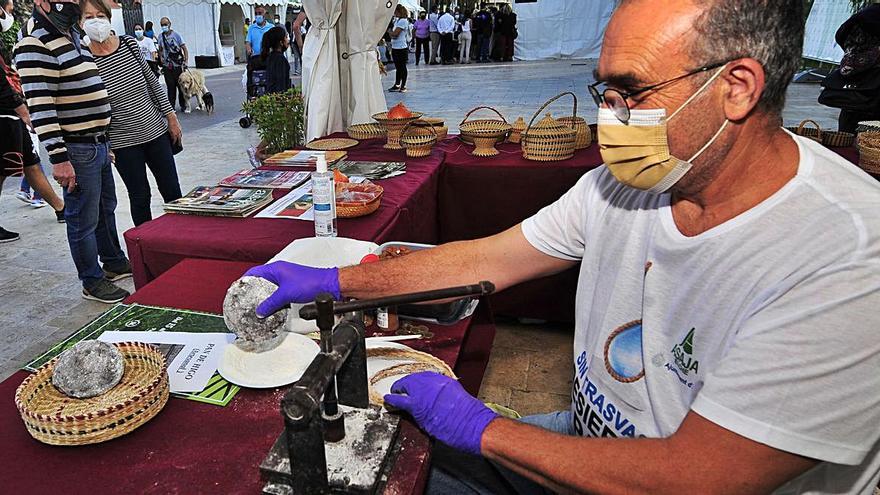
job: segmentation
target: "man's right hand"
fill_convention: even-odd
[[[76,175],[72,164],[68,161],[67,161],[53,165],[53,178],[64,188],[66,188],[69,193],[73,192],[76,185]]]
[[[258,317],[264,318],[293,303],[307,303],[313,301],[316,295],[326,292],[332,294],[337,301],[341,296],[338,275],[338,268],[318,268],[305,266],[284,261],[277,261],[265,265],[261,265],[250,269],[243,275],[263,278],[278,286],[277,290],[256,308],[256,313]]]

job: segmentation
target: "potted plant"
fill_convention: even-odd
[[[291,88],[285,92],[267,94],[246,102],[242,106],[242,112],[246,113],[256,126],[261,140],[260,147],[263,155],[270,155],[302,145],[304,141],[304,104],[301,92],[298,88]]]

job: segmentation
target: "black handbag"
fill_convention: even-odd
[[[865,113],[874,112],[880,110],[880,67],[870,69],[862,73],[847,77],[843,76],[838,68],[831,72],[822,82],[823,89],[818,98],[819,103],[826,106]]]

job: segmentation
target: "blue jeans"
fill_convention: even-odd
[[[116,168],[128,191],[132,219],[135,227],[152,219],[150,205],[151,191],[146,172],[148,166],[165,203],[181,198],[181,192],[169,135],[166,133],[153,140],[143,144],[116,149]]]
[[[463,494],[476,494],[485,495],[511,493],[519,495],[548,495],[554,492],[510,470],[489,461],[482,457],[464,454],[439,443],[434,446],[432,466],[425,492],[430,495]],[[568,435],[575,435],[570,411],[560,411],[552,413],[525,417],[520,421],[551,431]]]
[[[65,215],[68,242],[73,259],[84,288],[91,290],[105,276],[98,262],[98,258],[110,270],[123,267],[128,261],[121,248],[117,232],[114,212],[117,204],[108,144],[67,143],[68,154],[76,174],[76,189],[71,193],[64,187]]]
[[[479,35],[478,39],[479,47],[479,53],[478,60],[483,62],[489,61],[491,41],[491,35]]]

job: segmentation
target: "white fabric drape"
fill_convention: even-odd
[[[303,87],[306,117],[306,141],[344,129],[340,87],[339,52],[337,40],[337,29],[343,6],[343,0],[303,0],[303,6],[311,23],[311,27],[307,35],[303,51]]]
[[[605,29],[616,5],[616,0],[543,0],[535,3],[513,3],[512,6],[517,15],[517,28],[519,36],[515,41],[515,59],[520,60],[563,59],[574,58],[598,58]]]
[[[397,3],[397,0],[347,0],[340,24],[339,38],[340,52],[341,96],[344,125],[372,122],[372,115],[386,110],[386,102],[378,66],[376,49],[378,41],[386,30]]]

